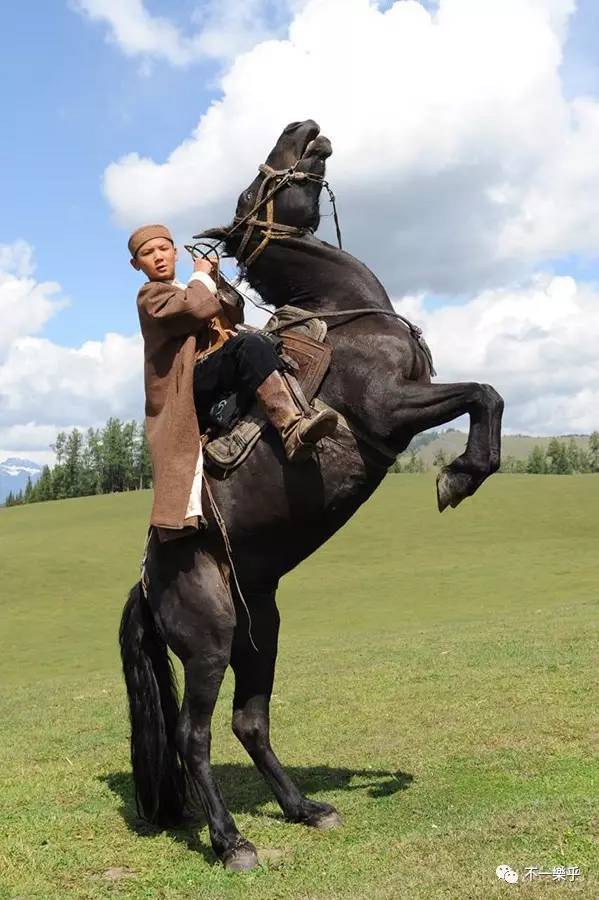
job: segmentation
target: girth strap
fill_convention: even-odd
[[[382,315],[400,320],[408,329],[423,351],[429,364],[431,376],[436,376],[431,351],[423,336],[422,330],[405,317],[395,311],[369,307],[367,308],[356,308],[339,311],[327,311],[323,310],[307,313],[298,317],[294,321],[294,325],[298,325],[315,318],[322,319],[347,317],[347,321],[366,315]],[[268,330],[274,333],[288,326],[288,322]],[[339,322],[331,324],[330,329],[345,323]]]

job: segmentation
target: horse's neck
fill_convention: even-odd
[[[273,242],[250,270],[250,283],[258,289],[265,300],[278,307],[287,304],[297,306],[311,312],[328,312],[367,308],[393,309],[383,287],[370,270],[349,254],[314,239],[299,239]],[[321,398],[344,415],[365,433],[382,440],[387,436],[388,424],[381,417],[379,408],[366,395],[364,384],[366,363],[369,376],[383,384],[397,365],[389,356],[389,349],[377,348],[373,335],[374,319],[383,317],[363,316],[341,327],[333,325],[334,320],[330,320],[328,338],[333,348],[333,360],[320,394]],[[367,343],[360,337],[364,328],[371,335]],[[381,334],[388,330],[380,323]],[[354,365],[359,357],[360,365]]]
[[[337,249],[314,238],[300,238],[271,243],[248,273],[249,281],[261,294],[265,301],[275,306],[292,305],[308,309],[342,310],[358,306],[365,307],[391,308],[386,292],[378,280],[368,268],[348,253]]]

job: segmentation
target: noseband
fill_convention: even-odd
[[[274,221],[274,197],[282,189],[293,183],[317,182],[326,189],[332,204],[339,248],[342,249],[342,241],[336,206],[336,199],[327,181],[321,176],[298,171],[299,159],[291,168],[280,170],[276,170],[266,164],[261,164],[258,169],[264,176],[259,188],[255,204],[248,214],[242,217],[235,216],[233,227],[227,231],[227,239],[242,227],[246,226],[240,245],[235,255],[239,263],[249,267],[261,254],[272,240],[280,240],[290,236],[303,236],[314,233],[311,227],[285,225]],[[244,255],[255,231],[261,236],[261,240],[255,249],[244,260]],[[265,207],[266,215],[264,219],[258,217],[257,212]]]

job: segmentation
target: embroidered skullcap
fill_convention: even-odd
[[[151,239],[160,237],[168,239],[174,246],[174,240],[169,230],[166,226],[158,224],[151,224],[142,226],[134,231],[131,235],[128,242],[128,247],[131,257],[135,258],[142,245]]]

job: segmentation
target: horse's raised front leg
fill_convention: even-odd
[[[500,465],[501,421],[504,406],[503,399],[490,385],[474,383],[439,384],[427,384],[403,382],[394,398],[398,403],[393,415],[393,431],[398,433],[413,430],[414,434],[446,423],[466,413],[470,415],[470,429],[465,451],[440,472],[437,479],[437,494],[439,510],[443,511],[447,506],[455,507],[465,498],[472,495],[487,477],[497,471]]]
[[[162,606],[161,620],[170,646],[183,662],[185,689],[176,731],[177,748],[184,762],[189,778],[189,788],[200,800],[206,816],[213,850],[227,868],[236,872],[254,868],[258,863],[255,847],[243,838],[225,804],[210,764],[211,719],[224,674],[230,658],[231,643],[235,625],[235,612],[229,591],[219,566],[210,554],[202,552],[197,555],[195,565],[191,570],[180,572],[167,592],[170,596]]]
[[[234,732],[271,788],[285,816],[288,820],[325,830],[340,825],[341,820],[336,810],[331,805],[310,800],[302,794],[295,783],[284,770],[270,744],[269,727],[269,707],[274,679],[279,625],[279,615],[273,592],[245,595],[252,617],[252,635],[259,652],[250,645],[246,623],[242,621],[235,631],[231,657],[235,678],[232,727]]]

